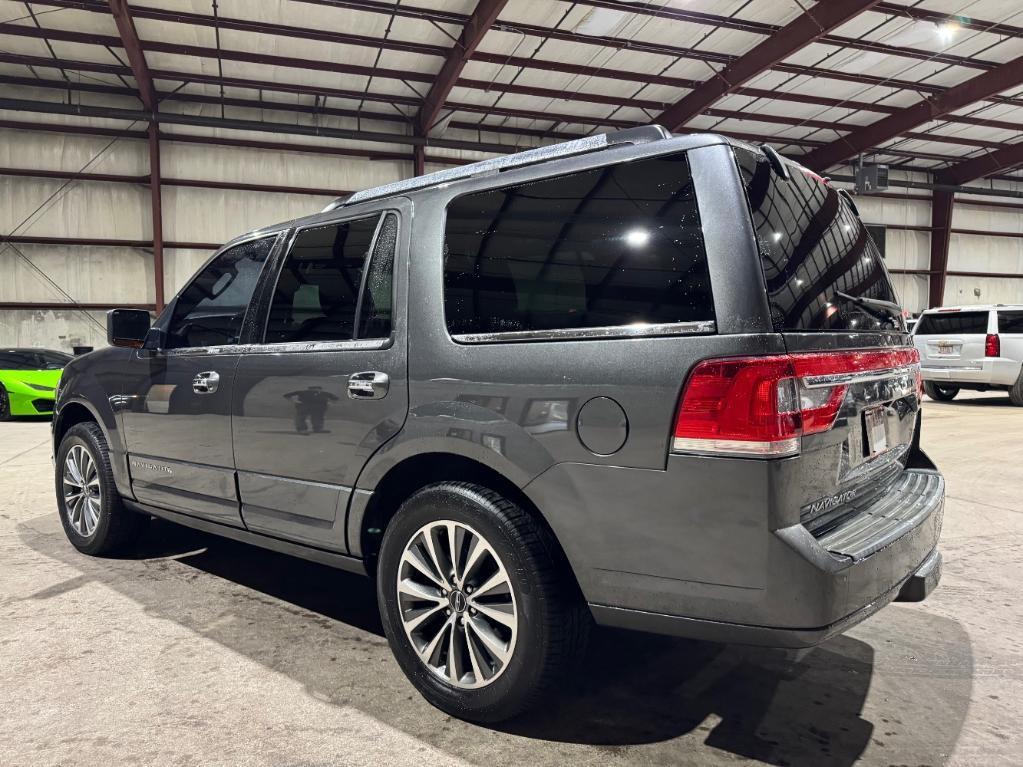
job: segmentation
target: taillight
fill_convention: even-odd
[[[682,397],[676,419],[673,444],[673,451],[772,457],[798,454],[801,436],[827,431],[834,425],[850,384],[876,376],[883,378],[913,365],[914,387],[920,397],[919,353],[914,349],[791,354],[706,360],[698,364],[691,373]]]
[[[985,357],[1000,357],[1000,338],[998,334],[987,334],[985,344]]]

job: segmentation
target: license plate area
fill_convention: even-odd
[[[863,410],[863,426],[865,439],[866,457],[872,457],[888,449],[887,419],[884,406],[877,406]]]

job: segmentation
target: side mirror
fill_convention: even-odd
[[[151,323],[149,311],[137,309],[113,309],[107,313],[107,339],[109,344],[113,346],[133,348],[141,348],[147,337]]]

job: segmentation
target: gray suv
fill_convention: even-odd
[[[652,125],[534,150],[360,192],[310,217],[260,229],[229,243],[208,261],[151,326],[148,313],[116,309],[107,318],[110,347],[73,360],[64,371],[53,428],[59,512],[69,540],[82,552],[97,555],[128,549],[152,516],[375,577],[384,628],[401,668],[429,702],[459,717],[490,722],[513,716],[552,690],[582,652],[591,623],[711,640],[797,647],[814,645],[864,619],[894,599],[923,600],[939,579],[944,479],[919,448],[921,372],[884,264],[846,193],[772,151],[711,135],[674,136]]]

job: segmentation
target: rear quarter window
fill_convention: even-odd
[[[1013,334],[1023,334],[1023,311],[998,311],[998,325],[1000,333]]]
[[[452,335],[558,331],[625,326],[641,323],[675,323],[714,320],[710,280],[698,208],[688,161],[684,153],[598,168],[574,174],[465,195],[449,203],[445,233],[444,300],[447,328]]]
[[[916,335],[961,335],[974,334],[983,335],[987,333],[988,323],[988,312],[964,312],[925,314],[921,317],[915,332]]]

